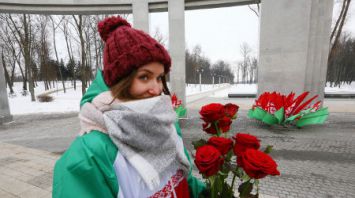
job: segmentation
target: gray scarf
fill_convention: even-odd
[[[104,119],[106,127],[111,138],[120,152],[138,172],[142,179],[150,189],[156,188],[160,183],[162,177],[168,175],[174,175],[177,169],[182,169],[187,176],[190,166],[188,160],[185,155],[182,139],[177,134],[174,124],[176,121],[176,114],[172,106],[170,96],[159,96],[151,98],[127,102],[112,105],[111,110],[104,112]]]

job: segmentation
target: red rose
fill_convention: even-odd
[[[260,140],[256,137],[252,135],[240,133],[238,133],[233,137],[235,140],[235,145],[233,150],[234,150],[235,155],[239,156],[248,148],[259,149],[260,147]]]
[[[224,117],[225,112],[224,111],[224,107],[222,104],[216,103],[213,103],[206,105],[201,108],[200,112],[199,112],[202,117],[200,118],[206,122],[213,122],[218,120]]]
[[[264,177],[268,175],[280,175],[280,173],[277,169],[277,163],[267,154],[258,150],[254,149],[248,149],[250,148],[246,149],[242,156],[238,156],[237,162],[239,166],[243,168],[243,170],[247,173],[249,177],[256,179],[259,179]]]
[[[203,129],[206,133],[214,135],[215,134],[217,134],[217,131],[213,123],[203,123],[202,128],[203,126]]]
[[[200,173],[207,175],[205,176],[210,176],[215,174],[219,171],[222,164],[223,164],[224,160],[222,157],[220,152],[214,147],[210,145],[205,145],[197,148],[196,154],[195,163]]]
[[[221,137],[214,137],[216,136],[212,137],[208,140],[208,144],[213,146],[218,149],[221,153],[223,155],[227,154],[230,149],[232,148],[233,142],[233,141],[227,138]]]
[[[224,117],[218,121],[218,124],[217,124],[220,129],[221,129],[222,133],[227,132],[230,130],[230,125],[231,127],[232,122],[231,118],[224,116],[226,117]]]
[[[231,103],[227,103],[229,104],[224,105],[224,107],[226,115],[230,117],[230,118],[234,118],[237,116],[235,116],[239,108],[239,106]]]

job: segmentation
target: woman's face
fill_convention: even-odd
[[[164,77],[164,67],[161,63],[155,62],[153,62],[145,65],[139,68],[132,82],[132,84],[129,90],[131,95],[132,96],[136,99],[141,99],[148,98],[161,95],[163,88],[162,78]]]

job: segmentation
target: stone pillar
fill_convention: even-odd
[[[170,74],[170,78],[171,92],[175,93],[182,101],[183,105],[186,105],[186,96],[185,89],[186,83],[185,85],[186,80],[185,71],[186,71],[185,64],[185,29],[184,0],[168,0],[168,5],[169,27],[169,52],[171,56],[172,60],[172,68]]]
[[[326,83],[327,65],[329,50],[330,50],[329,41],[331,32],[331,28],[333,7],[334,3],[333,0],[312,0],[311,22],[309,36],[310,41],[308,51],[306,75],[305,82],[305,86],[304,90],[309,91],[314,94],[318,94],[320,100],[324,100],[324,88]]]
[[[134,28],[140,29],[149,34],[149,12],[148,1],[137,0],[133,0],[132,4],[133,16],[133,20]]]
[[[6,87],[6,83],[4,73],[3,67],[1,64],[0,69],[0,124],[7,122],[12,121],[12,117],[10,113],[8,101],[8,99]]]
[[[268,0],[262,2],[261,9],[260,32],[260,50],[258,70],[258,95],[266,91],[278,91],[287,94],[293,90],[297,95],[304,91],[310,91],[312,95],[317,94],[323,99],[327,64],[327,59],[329,48],[329,38],[330,36],[333,0]]]

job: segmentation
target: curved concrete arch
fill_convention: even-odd
[[[54,1],[42,0],[0,0],[0,12],[17,13],[42,14],[64,14],[62,15],[71,14],[117,14],[132,13],[134,3],[144,3],[148,5],[149,12],[155,12],[168,11],[168,0],[58,0]],[[185,10],[200,9],[214,8],[232,6],[252,4],[261,2],[259,0],[184,0],[184,6]]]

